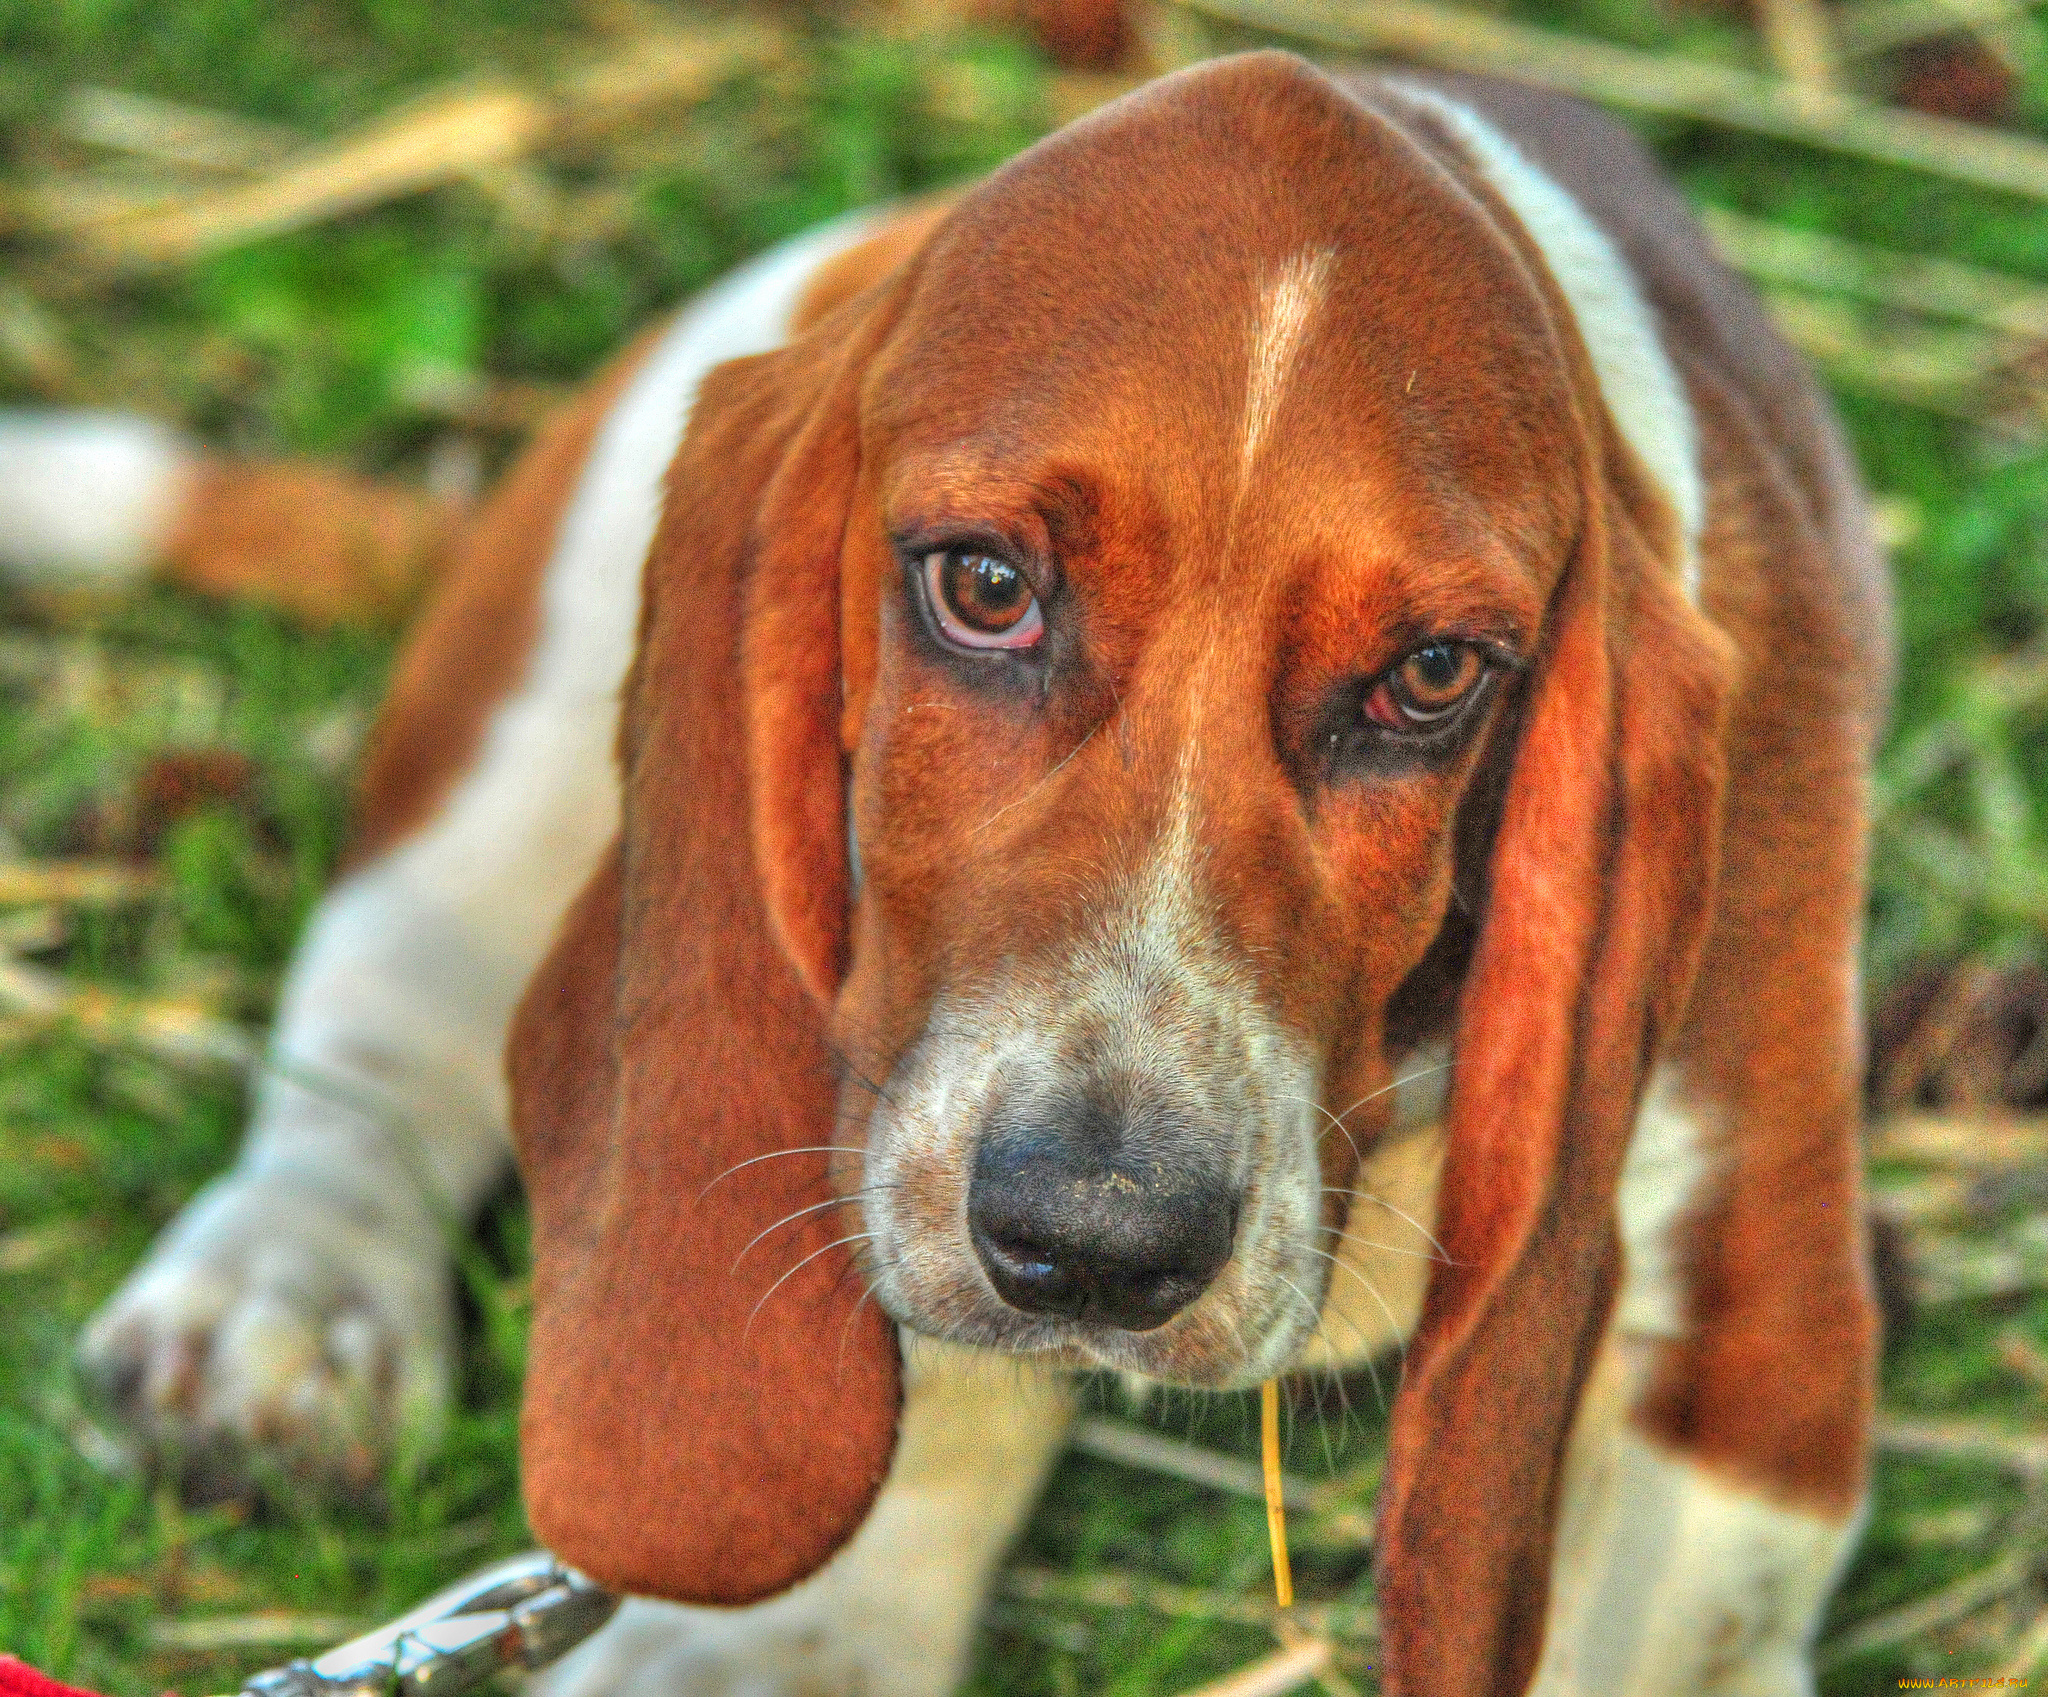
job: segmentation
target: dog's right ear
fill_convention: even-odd
[[[534,1315],[521,1434],[525,1495],[534,1532],[562,1557],[616,1590],[733,1605],[773,1594],[819,1567],[861,1524],[892,1458],[901,1391],[895,1337],[846,1250],[860,1229],[831,1184],[837,1084],[826,1020],[846,963],[849,884],[841,771],[840,565],[859,482],[858,382],[893,320],[902,287],[885,285],[838,311],[790,349],[720,367],[702,385],[647,570],[639,652],[625,697],[623,834],[572,911],[514,1020],[510,1053],[514,1127],[534,1212]]]

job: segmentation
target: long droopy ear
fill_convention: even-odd
[[[1394,1415],[1378,1548],[1386,1689],[1403,1697],[1511,1697],[1526,1690],[1541,1647],[1561,1464],[1571,1419],[1613,1303],[1621,1262],[1614,1205],[1619,1175],[1651,1061],[1688,999],[1715,887],[1725,706],[1731,669],[1726,640],[1689,605],[1614,498],[1598,498],[1551,603],[1544,648],[1531,679],[1491,857],[1486,904],[1459,1010],[1438,1229],[1447,1260],[1436,1267]]]
[[[515,1131],[534,1210],[535,1307],[521,1432],[525,1495],[533,1530],[558,1554],[614,1589],[697,1602],[738,1604],[776,1593],[820,1566],[862,1522],[892,1457],[901,1393],[894,1330],[868,1301],[845,1241],[858,1230],[828,1176],[837,1089],[826,1018],[845,965],[849,880],[841,782],[840,558],[858,474],[858,379],[894,314],[889,290],[842,310],[789,350],[723,366],[707,378],[677,463],[647,573],[639,656],[626,693],[622,838],[577,904],[517,1014],[510,1049]]]

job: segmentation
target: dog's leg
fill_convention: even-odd
[[[1540,1697],[1802,1697],[1813,1689],[1809,1650],[1826,1600],[1853,1547],[1863,1508],[1875,1394],[1877,1323],[1863,1236],[1857,951],[1864,805],[1857,758],[1788,760],[1754,753],[1739,768],[1777,776],[1730,799],[1722,880],[1729,911],[1710,934],[1683,1030],[1646,1094],[1617,1197],[1625,1274],[1598,1380],[1581,1405],[1565,1479]]]
[[[1544,1651],[1531,1697],[1807,1697],[1811,1637],[1859,1526],[1873,1331],[1861,1270],[1850,1106],[1838,1097],[1804,1140],[1779,1137],[1769,1101],[1747,1102],[1746,1135],[1675,1090],[1671,1074],[1659,1074],[1638,1123],[1619,1198],[1627,1263],[1613,1321],[1574,1422],[1561,1496]],[[1317,1337],[1302,1366],[1359,1365],[1405,1340],[1421,1308],[1434,1213],[1438,1143],[1425,1126],[1426,1102],[1364,1163]],[[1772,1154],[1789,1146],[1800,1151],[1794,1169]]]
[[[874,1510],[850,1543],[821,1571],[779,1598],[740,1610],[709,1610],[630,1600],[604,1632],[536,1684],[531,1697],[903,1697],[941,1697],[957,1685],[990,1573],[1028,1512],[1064,1442],[1074,1405],[1068,1377],[1022,1360],[909,1338],[901,1445]]]
[[[254,1445],[315,1473],[367,1484],[395,1443],[430,1438],[450,1395],[454,1325],[448,1240],[502,1177],[508,1161],[500,1056],[511,1009],[559,914],[602,847],[617,805],[608,760],[609,714],[595,711],[549,728],[497,726],[524,758],[482,765],[439,823],[343,881],[319,907],[291,970],[241,1161],[190,1205],[84,1335],[82,1362],[144,1436],[185,1463],[197,1487],[230,1483]]]
[[[1540,1697],[1805,1697],[1814,1690],[1808,1652],[1822,1611],[1860,1526],[1873,1328],[1859,1267],[1853,1140],[1810,1136],[1798,1162],[1769,1173],[1745,1169],[1762,1138],[1722,1131],[1661,1074],[1641,1117],[1621,1200],[1629,1263],[1613,1326],[1580,1404],[1564,1479],[1545,1652],[1533,1690]]]
[[[85,1332],[80,1361],[116,1409],[201,1492],[236,1485],[258,1452],[347,1484],[368,1483],[395,1446],[429,1440],[449,1401],[455,1336],[449,1236],[502,1178],[507,1164],[503,1039],[516,998],[616,824],[615,689],[631,647],[633,537],[606,551],[553,549],[554,515],[617,385],[552,427],[494,497],[401,661],[372,744],[358,815],[358,863],[318,906],[291,967],[240,1163],[193,1202]],[[550,647],[542,590],[580,610],[579,621]],[[625,589],[608,594],[601,574],[616,555]],[[538,624],[545,640],[530,659],[515,644]]]
[[[1808,1697],[1814,1689],[1809,1657],[1813,1633],[1859,1530],[1860,1515],[1782,1500],[1767,1483],[1721,1471],[1644,1432],[1628,1417],[1633,1394],[1647,1364],[1640,1342],[1611,1337],[1581,1406],[1565,1476],[1544,1653],[1532,1697]]]

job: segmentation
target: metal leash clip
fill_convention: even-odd
[[[442,1591],[396,1621],[314,1658],[257,1674],[245,1683],[241,1697],[451,1697],[477,1686],[501,1669],[518,1666],[531,1670],[551,1664],[598,1630],[616,1610],[621,1600],[545,1551],[534,1551],[491,1566]]]

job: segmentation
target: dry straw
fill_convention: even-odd
[[[1278,1390],[1277,1380],[1267,1379],[1261,1386],[1262,1429],[1262,1458],[1265,1500],[1273,1563],[1276,1600],[1280,1609],[1289,1609],[1293,1602],[1293,1591],[1286,1533],[1284,1480],[1281,1468],[1279,1434]]]

